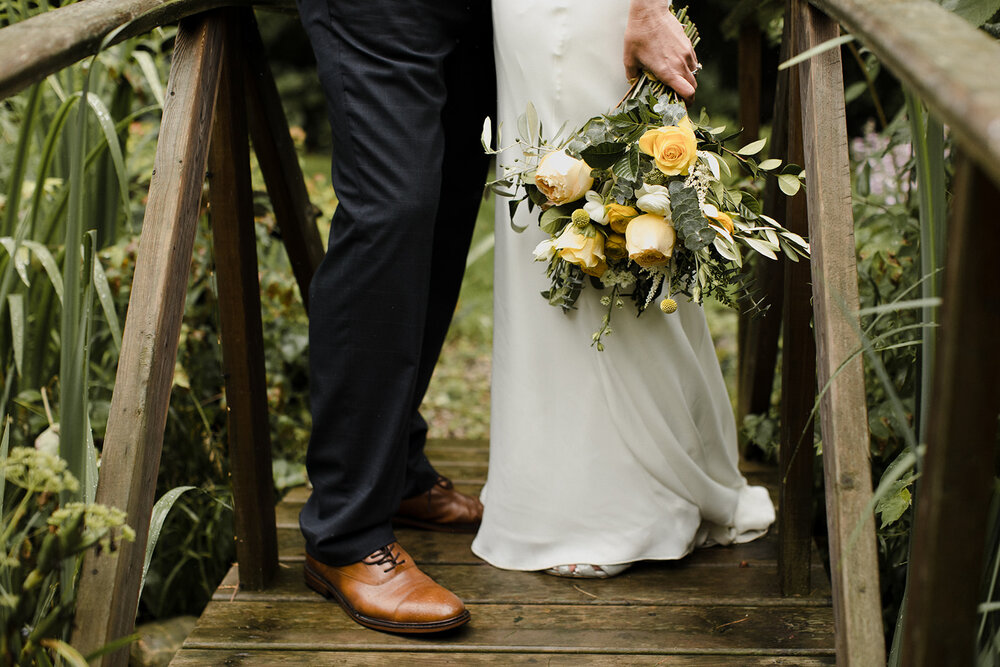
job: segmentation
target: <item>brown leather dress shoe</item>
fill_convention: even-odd
[[[476,498],[456,491],[451,481],[440,476],[434,486],[426,492],[414,497],[403,500],[393,520],[394,524],[444,532],[471,533],[478,531],[483,513],[483,504]]]
[[[468,622],[470,615],[461,601],[455,595],[435,582],[417,567],[398,543],[393,543],[377,550],[359,562],[340,567],[328,566],[306,554],[305,581],[308,586],[326,597],[335,599],[352,619],[360,624],[374,629],[398,633],[424,633],[444,631],[458,627]]]

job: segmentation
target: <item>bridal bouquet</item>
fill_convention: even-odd
[[[780,251],[794,261],[810,252],[807,242],[764,214],[754,194],[765,174],[775,174],[782,192],[792,195],[801,187],[801,169],[772,158],[757,162],[766,140],[759,140],[733,151],[725,144],[740,132],[726,136],[725,127],[712,127],[705,113],[695,122],[672,90],[649,75],[641,76],[612,112],[593,118],[569,134],[563,129],[547,141],[532,104],[518,120],[517,145],[522,155],[511,164],[500,164],[501,176],[487,186],[508,198],[513,228],[520,232],[513,215],[522,202],[538,214],[539,227],[550,236],[534,249],[535,260],[546,262],[551,285],[542,295],[552,305],[570,311],[588,282],[595,288],[609,290],[600,301],[609,309],[592,341],[602,351],[602,337],[611,333],[612,309],[625,306],[622,297],[631,298],[639,315],[661,294],[660,309],[669,314],[678,308],[674,296],[682,294],[699,303],[707,292],[729,306],[753,297],[751,275],[744,270],[744,252],[754,252],[774,261]],[[494,155],[504,150],[491,148],[492,129],[488,118],[483,133],[484,148]],[[677,16],[696,45],[697,31],[681,9]],[[747,176],[737,182],[729,161],[741,167]]]

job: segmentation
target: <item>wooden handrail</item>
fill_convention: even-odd
[[[960,17],[929,0],[809,0],[812,4],[837,21],[875,54],[894,76],[913,89],[939,119],[950,127],[966,152],[989,174],[994,182],[1000,183],[1000,75],[1000,43],[972,26]]]
[[[64,68],[97,52],[106,36],[115,30],[124,27],[112,40],[113,44],[149,31],[155,27],[175,23],[183,18],[216,8],[231,6],[258,6],[294,10],[294,2],[290,0],[85,0],[29,18],[4,28],[0,32],[0,101]]]

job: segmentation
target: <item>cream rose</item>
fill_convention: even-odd
[[[650,214],[644,214],[632,219],[626,230],[626,246],[631,260],[644,267],[658,266],[666,264],[670,259],[676,238],[676,232],[671,222],[661,216]]]
[[[589,273],[605,263],[604,246],[604,236],[592,227],[583,231],[574,224],[568,224],[556,240],[553,246],[561,258],[570,263],[580,266],[584,271]]]
[[[697,141],[690,121],[686,116],[677,126],[665,126],[646,131],[639,140],[638,145],[643,152],[653,157],[657,168],[666,176],[686,175],[697,160]]]
[[[578,200],[584,196],[593,184],[593,179],[590,175],[591,167],[584,161],[573,158],[564,151],[550,152],[542,158],[536,170],[535,183],[541,192],[555,205],[560,205]]]

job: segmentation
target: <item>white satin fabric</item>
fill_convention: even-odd
[[[536,570],[569,563],[617,564],[649,559],[678,559],[699,546],[749,541],[763,534],[774,520],[774,508],[764,487],[749,487],[737,468],[738,455],[733,414],[702,308],[681,299],[677,312],[666,317],[654,304],[638,319],[630,302],[614,314],[605,352],[589,346],[605,310],[598,301],[602,293],[588,285],[571,315],[552,307],[538,294],[549,286],[542,263],[533,262],[532,249],[545,237],[523,204],[518,212],[518,224],[529,228],[519,235],[511,230],[506,199],[497,201],[496,228],[491,450],[483,525],[472,546],[474,553],[498,568]],[[621,57],[628,0],[493,0],[500,115],[505,146],[516,136],[516,119],[532,101],[548,137],[568,120],[573,129],[590,117],[612,109],[627,88]],[[500,161],[508,164],[515,156],[508,151]]]

